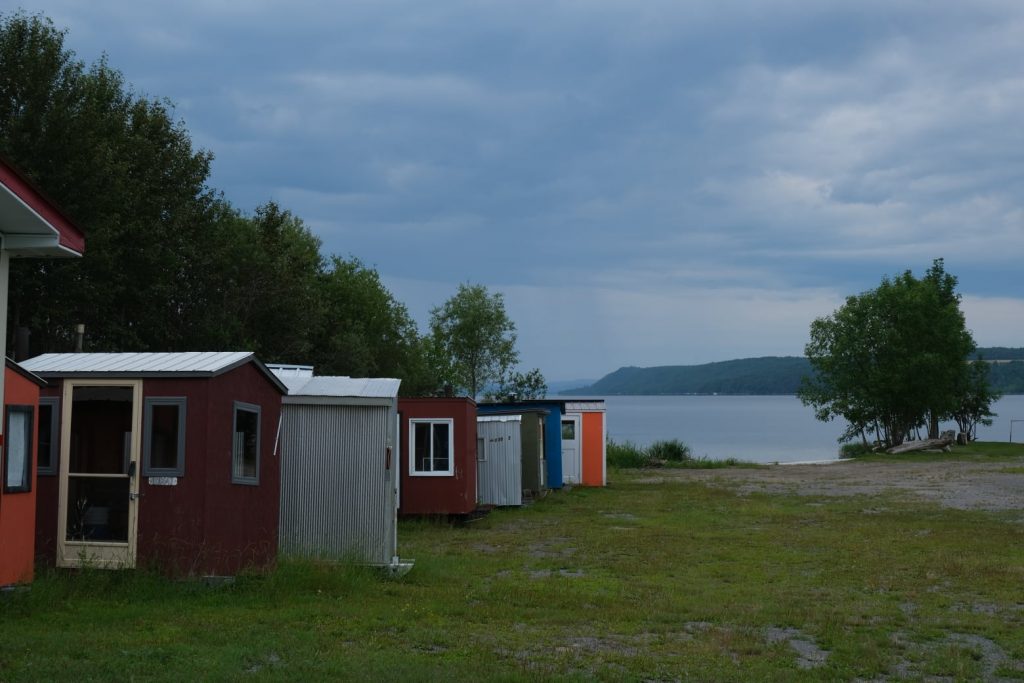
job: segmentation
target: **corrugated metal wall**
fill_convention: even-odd
[[[515,506],[522,505],[522,477],[520,421],[479,421],[477,426],[478,450],[481,443],[485,452],[477,454],[478,496],[480,503],[501,506]]]
[[[358,406],[286,404],[283,408],[281,443],[281,476],[280,551],[285,554],[386,565],[396,554],[396,450],[394,444],[395,410],[385,406]],[[392,450],[389,463],[387,452],[389,445]]]

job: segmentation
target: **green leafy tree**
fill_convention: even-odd
[[[463,391],[473,398],[486,386],[497,382],[517,364],[519,357],[515,347],[516,341],[515,325],[506,313],[503,297],[500,293],[490,294],[485,286],[461,284],[456,292],[444,305],[431,310],[430,331],[426,352],[438,386],[449,385],[457,391]]]
[[[387,375],[403,378],[402,391],[417,391],[430,384],[425,348],[406,310],[382,285],[377,273],[356,260],[323,259],[320,240],[294,215],[271,201],[246,216],[207,185],[212,154],[194,148],[184,124],[175,119],[169,101],[138,96],[103,58],[88,67],[65,47],[65,34],[44,17],[22,13],[0,14],[0,151],[48,193],[88,233],[85,258],[62,261],[20,260],[12,264],[9,327],[30,326],[34,352],[71,350],[73,324],[85,322],[87,351],[253,350],[266,360],[315,364],[319,373]]]
[[[955,291],[956,279],[945,272],[942,259],[936,260],[923,278],[915,278],[910,270],[895,278],[884,278],[878,288],[846,299],[846,303],[831,315],[813,321],[805,351],[814,373],[806,379],[797,394],[805,404],[813,407],[818,420],[845,418],[850,425],[840,440],[873,435],[887,445],[897,445],[925,424],[934,434],[939,420],[952,417],[962,402],[969,383],[967,358],[976,348],[959,307],[960,297]]]
[[[88,68],[64,47],[65,34],[43,17],[18,13],[0,16],[0,151],[48,193],[87,232],[88,246],[85,258],[62,261],[23,260],[12,264],[10,301],[11,329],[20,324],[33,328],[36,350],[67,350],[73,323],[85,322],[91,345],[104,350],[174,348],[184,344],[191,326],[193,286],[201,286],[204,276],[179,255],[182,249],[202,249],[211,224],[217,218],[219,198],[206,186],[211,154],[193,149],[185,126],[172,118],[168,102],[136,96],[103,58]]]
[[[515,371],[502,378],[499,384],[494,390],[487,392],[486,397],[490,400],[525,400],[545,398],[548,388],[544,377],[539,368],[535,368],[525,373]]]
[[[382,283],[376,270],[367,267],[357,258],[345,259],[335,256],[329,260],[329,267],[321,276],[321,289],[324,311],[317,334],[312,360],[322,374],[341,374],[355,376],[386,376],[402,378],[402,394],[414,395],[423,391],[427,386],[425,362],[417,328],[406,307],[395,299]]]
[[[961,389],[959,403],[953,411],[952,416],[961,432],[967,435],[968,439],[975,440],[977,435],[977,428],[979,424],[990,426],[995,415],[991,410],[991,404],[1000,398],[1000,394],[992,390],[990,382],[990,368],[989,364],[980,359],[969,363],[968,372],[965,378],[966,385]]]

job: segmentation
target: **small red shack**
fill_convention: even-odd
[[[46,383],[7,358],[5,365],[3,429],[4,441],[0,456],[0,469],[2,476],[0,487],[0,586],[31,582],[33,577],[34,555],[34,523],[36,511],[36,429],[40,387]]]
[[[469,398],[399,398],[398,405],[400,432],[399,462],[400,466],[399,515],[469,515],[477,509],[477,454],[476,402]]]
[[[281,467],[274,448],[285,386],[251,353],[186,353],[87,353],[45,354],[24,362],[24,366],[50,382],[43,391],[40,434],[51,433],[48,452],[42,454],[38,491],[36,535],[37,555],[45,562],[68,568],[86,565],[107,568],[153,567],[173,574],[232,575],[243,567],[267,565],[276,558]]]

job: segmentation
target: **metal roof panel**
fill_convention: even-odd
[[[311,396],[334,397],[370,398],[393,398],[397,397],[401,380],[389,378],[355,378],[335,376],[321,376],[312,378],[290,377],[280,377],[289,388],[289,396]]]
[[[33,373],[118,373],[122,374],[143,373],[165,374],[186,373],[213,374],[254,357],[252,352],[168,352],[164,353],[48,353],[29,359],[21,364]]]

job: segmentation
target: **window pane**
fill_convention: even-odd
[[[179,465],[179,450],[180,446],[178,442],[180,414],[180,409],[178,405],[153,405],[151,415],[149,452],[150,456],[150,467],[158,469],[177,469]]]
[[[449,446],[450,438],[449,425],[446,423],[436,423],[432,425],[433,429],[433,471],[447,471],[449,468]]]
[[[54,405],[50,403],[40,403],[39,408],[39,422],[37,432],[38,454],[38,470],[53,470],[55,465],[53,454],[53,448],[52,437],[53,431],[52,427],[55,416]]]
[[[4,477],[4,485],[7,490],[28,490],[29,478],[31,446],[31,409],[12,409],[8,413],[6,440],[6,459]]]
[[[126,477],[84,477],[68,476],[68,494],[66,539],[70,541],[113,541],[126,542],[128,538],[128,508],[130,480]]]
[[[133,391],[128,387],[106,387],[78,386],[73,388],[69,473],[111,474],[127,474],[126,463],[125,435],[131,433],[132,425]]]
[[[482,437],[477,437],[477,461],[486,461],[485,441]]]
[[[258,441],[259,419],[258,413],[248,410],[236,409],[235,415],[234,456],[234,476],[239,479],[250,479],[254,480],[258,478]]]
[[[562,440],[575,440],[575,420],[568,420],[566,421],[562,421],[561,426],[562,436]]]
[[[425,472],[432,471],[430,456],[431,441],[430,437],[431,427],[430,423],[413,423],[414,435],[414,467],[416,471]]]

